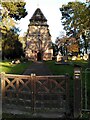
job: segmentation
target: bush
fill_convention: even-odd
[[[20,60],[22,62],[27,62],[29,60],[27,58],[23,57],[21,57]]]

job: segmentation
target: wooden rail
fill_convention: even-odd
[[[45,110],[48,109],[57,109],[59,110],[63,108],[65,111],[63,112],[68,111],[66,110],[70,108],[68,107],[69,99],[69,76],[66,75],[46,76],[24,75],[15,75],[2,73],[1,75],[2,91],[2,98],[5,105],[8,102],[6,101],[10,101],[10,105],[12,103],[13,105],[14,100],[19,102],[18,103],[20,104],[21,101],[24,101],[21,103],[24,103],[26,107],[26,105],[34,112],[41,109]]]

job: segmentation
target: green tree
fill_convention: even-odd
[[[58,50],[59,52],[58,47],[55,43],[52,43],[53,55],[53,56],[57,56],[58,54]]]
[[[19,40],[22,44],[23,46],[24,51],[26,47],[26,33],[27,35],[26,31],[22,36],[19,36]]]
[[[78,41],[78,37],[79,39],[81,35],[83,39],[85,44],[85,48],[87,51],[88,43],[89,39],[87,42],[84,36],[83,38],[83,32],[84,34],[86,30],[90,30],[90,23],[89,25],[90,21],[90,9],[85,3],[77,2],[70,2],[66,5],[63,5],[60,9],[60,10],[62,14],[62,23],[66,32],[67,35],[70,36],[75,37]]]
[[[9,2],[2,2],[2,7],[7,8],[8,12],[8,15],[12,18],[14,18],[16,20],[20,20],[20,19],[25,17],[27,14],[25,7],[26,3],[25,2],[21,2],[17,1],[19,2],[13,2],[15,1],[11,2],[13,1]]]
[[[64,37],[60,38],[58,37],[55,42],[58,47],[58,49],[61,53],[63,55],[70,55],[77,54],[79,51],[79,47],[76,39],[72,37],[62,36]]]
[[[16,31],[13,30],[15,29],[10,29],[9,32],[8,30],[6,34],[3,34],[2,39],[2,59],[7,58],[8,59],[12,59],[19,58],[24,55],[23,52],[22,45],[18,39],[18,35]]]
[[[1,3],[2,7],[1,10],[1,14],[0,12],[1,16],[0,27],[2,35],[2,58],[4,59],[5,57],[9,59],[21,57],[23,53],[22,46],[22,45],[18,40],[18,34],[19,30],[14,26],[17,24],[16,21],[22,19],[20,18],[24,18],[27,14],[25,7],[26,3],[24,2],[19,2],[21,1],[16,2],[12,1],[14,2],[10,1],[12,2],[3,2]]]
[[[16,23],[15,19],[16,20],[20,20],[20,19],[25,17],[27,14],[25,7],[26,3],[24,2],[2,2],[1,5],[2,6],[0,14],[1,16],[0,27],[2,34],[4,32],[5,34],[6,30],[9,30],[13,27],[15,27]]]
[[[56,41],[55,42],[58,47],[59,53],[60,51],[62,55],[67,55],[68,53],[67,47],[68,43],[67,40],[68,40],[67,36],[63,36],[61,37],[57,37]]]

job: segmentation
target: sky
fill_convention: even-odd
[[[26,6],[25,7],[28,13],[28,15],[24,18],[23,18],[18,22],[18,26],[20,29],[21,30],[20,35],[24,35],[24,32],[27,32],[28,26],[30,22],[31,21],[29,21],[32,16],[37,8],[40,8],[47,20],[47,23],[49,26],[50,33],[52,37],[51,37],[53,42],[55,42],[55,40],[59,35],[60,37],[60,34],[64,33],[65,35],[64,29],[63,31],[63,27],[61,23],[61,13],[59,9],[62,5],[62,4],[66,4],[71,1],[76,1],[74,0],[25,0],[26,4]],[[84,0],[80,0],[78,1],[85,2],[85,0]]]

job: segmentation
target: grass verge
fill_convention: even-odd
[[[22,74],[27,67],[32,63],[31,61],[23,62],[22,62],[18,64],[11,64],[11,62],[9,61],[4,61],[0,62],[0,73],[3,72],[7,73],[8,74]]]

